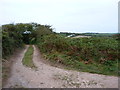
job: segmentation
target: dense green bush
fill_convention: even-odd
[[[41,38],[43,36],[41,35],[46,35],[50,33],[52,33],[52,29],[50,25],[42,25],[35,23],[19,23],[15,24],[10,24],[2,25],[2,54],[3,58],[5,58],[14,52],[16,48],[22,47],[24,43],[25,44],[35,44],[37,39],[37,38]],[[1,30],[1,26],[0,28]]]
[[[95,67],[98,68],[98,66],[101,67],[99,73],[101,73],[101,72],[105,74],[110,73],[115,74],[117,73],[117,69],[118,53],[118,42],[115,38],[109,37],[100,37],[82,38],[66,38],[62,36],[55,34],[50,34],[52,35],[47,35],[42,37],[42,39],[39,39],[37,44],[41,51],[41,52],[45,53],[48,57],[48,58],[56,61],[60,61],[60,63],[67,65],[69,65],[77,68],[81,68],[81,63],[85,64],[86,65],[87,71],[93,72],[93,70],[87,67],[90,65],[95,64],[94,68]],[[107,70],[105,73],[104,70]],[[96,72],[98,73],[97,70]]]
[[[3,58],[5,58],[14,52],[15,48],[22,47],[23,45],[22,36],[21,32],[20,34],[19,32],[15,26],[16,25],[10,24],[6,25],[3,25],[2,28],[2,54]]]
[[[65,38],[61,36],[54,34],[50,34],[52,35],[43,36],[43,39],[37,42],[41,42],[39,43],[38,44],[39,48],[40,46],[41,51],[46,52],[58,51],[59,52],[66,52],[68,55],[77,56],[81,57],[82,59],[86,61],[86,60],[88,61],[90,59],[94,59],[94,57],[97,57],[99,62],[101,59],[102,58],[106,60],[117,60],[118,50],[118,41],[113,38],[110,38],[106,37],[108,38],[103,37],[105,38],[100,37],[94,38],[96,37],[88,38],[76,38],[78,39]]]

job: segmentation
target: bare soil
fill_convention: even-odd
[[[46,63],[43,62],[45,61],[42,57],[38,49],[33,45],[34,51],[33,57],[33,61],[37,69],[32,69],[23,65],[22,62],[23,57],[29,46],[25,46],[27,47],[20,53],[16,57],[12,57],[12,59],[16,59],[13,61],[15,61],[11,68],[11,74],[4,88],[118,88],[118,77],[112,76],[101,75],[97,74],[93,74],[84,72],[80,72],[72,70],[65,70],[65,69],[52,66],[50,64]]]

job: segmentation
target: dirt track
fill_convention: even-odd
[[[12,67],[10,68],[12,68],[11,72],[11,76],[8,80],[5,86],[3,87],[8,88],[23,88],[21,87],[28,88],[77,88],[75,87],[80,88],[118,88],[118,78],[113,76],[109,76],[94,74],[87,73],[83,72],[79,72],[71,70],[67,70],[51,66],[48,64],[44,63],[38,50],[35,46],[33,46],[34,48],[33,60],[35,65],[37,68],[37,70],[32,69],[24,66],[22,63],[22,59],[29,46],[25,46],[27,47],[21,52],[23,53],[19,53],[19,55],[15,57],[10,58],[12,59],[16,59]]]

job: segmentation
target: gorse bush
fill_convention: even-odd
[[[102,69],[100,69],[99,73],[101,73],[102,72],[105,74],[113,72],[112,74],[117,74],[117,70],[118,52],[118,42],[115,38],[109,37],[100,37],[82,38],[66,38],[62,36],[56,34],[52,34],[50,35],[46,35],[41,38],[43,39],[39,39],[37,44],[41,51],[41,52],[45,53],[48,57],[48,58],[56,61],[60,61],[60,63],[67,65],[69,65],[77,68],[81,68],[81,63],[85,64],[88,70],[87,71],[93,72],[93,70],[88,68],[87,67],[87,66],[91,67],[89,65],[95,64],[96,68],[101,67],[102,65]],[[105,67],[108,71],[109,72],[103,72],[104,71]]]
[[[55,34],[51,34],[51,35],[44,36],[43,35],[42,40],[37,41],[41,43],[38,43],[38,47],[40,47],[41,51],[46,52],[58,51],[59,52],[64,52],[68,55],[75,56],[79,56],[79,58],[83,59],[85,61],[90,59],[94,59],[94,57],[99,58],[96,60],[100,61],[101,59],[102,58],[106,60],[117,60],[118,50],[117,52],[118,48],[118,41],[112,38],[104,38],[106,37],[102,38],[103,37],[97,38],[94,37],[90,38],[76,38],[78,39],[65,38],[61,36]]]
[[[44,52],[51,52],[55,50],[61,52],[70,50],[69,49],[68,47],[69,45],[67,41],[68,40],[64,38],[64,37],[56,35],[57,34],[52,34],[50,35],[46,35],[41,38],[43,39],[39,39],[38,42],[38,48],[39,46],[43,53]],[[43,48],[42,49],[42,47],[43,47]]]

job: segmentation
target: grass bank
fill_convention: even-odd
[[[33,54],[34,50],[32,45],[30,45],[24,56],[23,60],[22,61],[23,65],[24,65],[31,68],[35,68],[35,66],[32,59],[33,59]]]
[[[38,40],[38,44],[37,45],[42,53],[44,54],[47,59],[51,60],[51,62],[58,62],[63,65],[67,66],[68,68],[75,69],[81,71],[95,73],[109,75],[113,75],[117,76],[118,74],[118,47],[118,42],[115,38],[109,37],[100,37],[82,38],[73,38],[75,39],[69,38],[65,38],[65,37],[54,34],[50,34],[52,35],[47,35],[42,37],[42,38]]]

